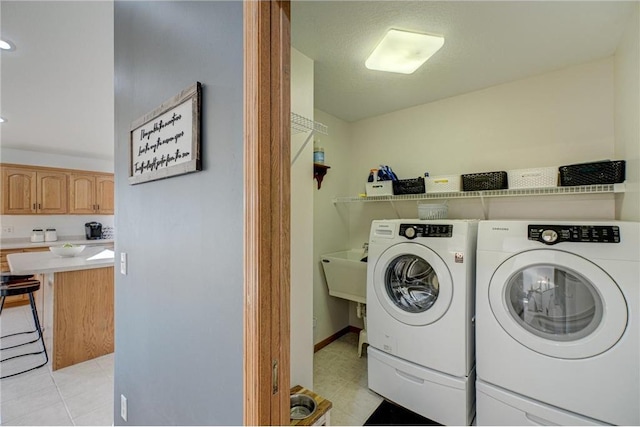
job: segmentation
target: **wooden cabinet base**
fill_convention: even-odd
[[[94,269],[55,273],[53,289],[53,345],[52,366],[55,370],[114,352],[114,267]]]

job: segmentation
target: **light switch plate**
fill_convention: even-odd
[[[125,421],[127,421],[128,413],[127,403],[127,399],[122,393],[121,395],[121,418]]]
[[[120,255],[120,271],[122,275],[126,275],[127,273],[127,253],[122,252]]]

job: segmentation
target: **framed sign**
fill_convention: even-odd
[[[130,133],[130,150],[129,183],[134,184],[171,177],[201,170],[201,164],[200,153],[201,149],[200,134],[201,99],[201,84],[197,82],[141,118],[132,123]]]

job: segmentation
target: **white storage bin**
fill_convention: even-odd
[[[382,181],[366,182],[366,193],[367,197],[374,196],[389,196],[393,195],[393,187],[391,179],[386,181]]]
[[[542,168],[535,168],[511,170],[507,170],[508,182],[509,188],[537,188],[556,187],[558,178],[558,167],[544,167]]]
[[[461,187],[461,175],[442,175],[440,176],[426,177],[425,180],[427,193],[440,192],[455,192],[460,191]]]

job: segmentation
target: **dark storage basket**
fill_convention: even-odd
[[[609,184],[620,183],[625,180],[625,160],[618,161],[606,161],[569,165],[559,167],[560,177],[560,186],[575,186],[601,184]]]
[[[425,187],[425,183],[423,178],[419,177],[414,179],[406,179],[394,181],[392,182],[394,195],[413,194],[421,194],[426,192]]]
[[[496,172],[490,172],[467,174],[462,175],[462,183],[463,191],[480,191],[491,190],[508,189],[508,183],[507,172],[503,171],[498,171]]]

